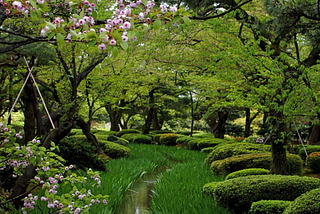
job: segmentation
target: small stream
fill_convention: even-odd
[[[168,168],[164,167],[161,167],[161,169],[158,169],[153,172],[145,174],[141,178],[137,180],[127,192],[124,199],[123,203],[121,204],[119,208],[114,214],[148,214],[152,197],[152,190],[155,184],[156,183],[161,172],[165,171]]]

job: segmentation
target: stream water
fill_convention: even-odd
[[[148,214],[152,197],[152,190],[159,177],[160,173],[166,170],[166,168],[162,168],[162,169],[155,170],[154,172],[145,174],[141,178],[137,180],[127,192],[124,200],[117,211],[113,214]]]

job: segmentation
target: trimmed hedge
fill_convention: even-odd
[[[320,152],[314,152],[309,155],[308,156],[306,160],[306,166],[314,172],[316,173],[320,172]]]
[[[160,144],[162,145],[171,146],[175,146],[177,144],[176,141],[179,137],[180,137],[182,136],[174,133],[167,133],[169,134],[165,134],[161,135],[160,140]]]
[[[200,151],[201,149],[210,147],[214,147],[222,143],[226,143],[228,141],[223,139],[210,137],[211,138],[195,138],[192,140],[188,142],[188,149],[192,150],[196,150]]]
[[[283,213],[284,214],[313,214],[320,213],[320,188],[316,188],[318,189],[314,189],[303,194],[296,198],[287,208]]]
[[[102,129],[92,129],[91,132],[92,133],[96,135],[114,135],[118,132],[114,131],[109,131]]]
[[[118,158],[126,157],[130,155],[131,151],[128,147],[121,145],[118,144],[110,141],[100,141],[100,142],[105,153],[107,155],[110,157],[115,159]]]
[[[320,146],[318,145],[306,145],[305,148],[307,152],[309,155],[314,152],[320,152]],[[298,153],[300,157],[304,160],[306,160],[307,157],[305,151],[303,147],[302,149],[302,145],[300,149],[299,148],[299,153]]]
[[[65,137],[62,141],[57,144],[59,147],[59,152],[57,152],[60,156],[66,160],[66,164],[69,165],[75,165],[79,168],[83,169],[84,168],[91,168],[99,170],[106,170],[105,166],[106,160],[101,159],[95,152],[96,148],[91,144],[86,139],[85,135],[75,135],[73,136]]]
[[[179,144],[188,144],[188,142],[190,142],[193,138],[189,136],[181,136],[183,137],[178,137],[180,138],[176,139],[176,143]]]
[[[205,153],[209,153],[208,154],[212,152],[215,147],[209,147],[201,149],[201,152]]]
[[[227,208],[235,213],[243,213],[248,211],[252,203],[262,200],[281,200],[292,201],[304,193],[316,188],[320,188],[320,179],[308,177],[277,175],[250,175],[252,176],[240,177],[213,184],[213,188],[212,195],[217,203]]]
[[[126,140],[130,142],[128,143],[132,143],[133,142],[135,137],[141,134],[137,133],[128,133],[123,135],[122,134],[121,138]]]
[[[146,135],[140,134],[136,135],[133,139],[133,143],[149,144],[153,143],[152,142],[152,137]]]
[[[108,141],[110,141],[116,143],[120,145],[127,146],[129,143],[129,141],[125,139],[118,137],[115,135],[110,135],[105,139]]]
[[[292,204],[292,201],[276,200],[260,200],[262,201],[253,202],[251,205],[249,213],[252,214],[282,214],[285,210],[286,208]]]
[[[265,175],[270,174],[270,170],[261,168],[247,168],[249,169],[245,169],[237,171],[231,173],[226,176],[226,179],[232,179],[234,178],[247,176],[252,175]]]
[[[213,151],[209,154],[205,161],[209,164],[213,162],[213,161],[220,160],[234,156],[244,154],[252,154],[268,152],[272,151],[270,145],[247,143],[239,142],[241,143],[230,143],[222,144],[217,147],[215,147]]]
[[[118,134],[115,134],[119,137],[122,137],[122,135],[130,133],[140,133],[140,131],[135,129],[124,129],[122,130],[116,133]]]
[[[231,173],[242,169],[253,168],[260,168],[269,169],[272,160],[271,153],[258,153],[256,154],[245,154],[231,157],[220,160],[215,161],[211,163],[211,170],[216,174],[220,174],[227,175]],[[289,175],[299,175],[302,171],[302,167],[303,163],[301,158],[297,155],[293,154],[287,154],[287,171]]]
[[[208,195],[212,195],[214,190],[217,183],[220,183],[218,182],[210,182],[212,183],[208,183],[203,186],[203,194]]]

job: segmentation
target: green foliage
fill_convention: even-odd
[[[275,175],[252,175],[250,176],[242,177],[226,180],[222,182],[217,183],[214,188],[213,195],[214,199],[221,205],[231,210],[236,213],[243,213],[248,211],[252,203],[257,201],[264,200],[284,200],[291,201],[295,199],[302,194],[313,189],[320,187],[320,179],[308,177],[293,176]]]
[[[287,208],[283,213],[284,214],[311,214],[320,213],[320,205],[319,207],[320,201],[320,188],[317,188],[304,193],[295,199]]]
[[[213,150],[215,147],[206,147],[208,148],[204,148],[200,151],[202,152],[210,154]]]
[[[139,134],[135,136],[133,140],[133,143],[137,143],[150,144],[152,143],[152,137],[151,137],[147,135]]]
[[[140,133],[140,131],[135,129],[124,129],[122,130],[118,132],[117,131],[117,136],[120,137],[122,137],[122,135],[130,133]]]
[[[188,144],[188,142],[190,142],[193,138],[189,136],[181,136],[183,137],[179,137],[176,141],[177,144]]]
[[[223,139],[218,138],[214,138],[210,137],[211,138],[195,138],[192,140],[188,142],[188,149],[193,150],[197,150],[199,151],[204,148],[210,147],[214,147],[219,144],[224,143],[228,142],[227,141]]]
[[[177,144],[176,141],[179,137],[181,137],[180,135],[173,133],[167,133],[169,134],[165,134],[161,135],[160,140],[160,144],[163,145],[169,146],[173,146]]]
[[[219,182],[215,181],[214,182],[206,183],[203,187],[203,194],[208,195],[213,195],[213,192],[217,183]]]
[[[91,129],[91,133],[92,133],[96,135],[114,135],[118,132],[113,131],[109,131],[102,129]]]
[[[227,144],[222,144],[217,147],[215,147],[211,153],[208,156],[206,160],[207,163],[212,163],[213,161],[220,160],[230,157],[243,154],[251,154],[267,152],[271,151],[271,147],[268,145],[259,144],[247,143],[231,143]]]
[[[305,145],[305,148],[307,152],[307,154],[310,154],[314,152],[320,152],[320,146],[318,145]],[[306,160],[307,156],[303,147],[302,149],[302,146],[301,146],[298,153],[300,157],[304,160]],[[299,148],[298,146],[297,148]]]
[[[252,175],[266,175],[270,173],[270,170],[261,168],[247,168],[249,169],[245,169],[237,171],[231,173],[226,176],[226,179],[232,179],[234,178],[247,176]]]
[[[140,133],[126,133],[128,134],[123,134],[121,137],[121,138],[126,140],[130,143],[132,143],[134,141],[135,137],[140,135]]]
[[[59,148],[59,150],[58,154],[66,160],[67,165],[71,165],[72,164],[77,166],[77,167],[82,169],[87,168],[91,168],[103,171],[104,169],[105,171],[105,161],[98,156],[95,152],[95,147],[87,141],[86,137],[83,135],[73,135],[75,136],[66,137],[58,144]]]
[[[211,163],[211,169],[214,173],[226,175],[239,170],[249,168],[260,168],[269,169],[272,160],[271,153],[256,153],[254,154],[245,154],[234,156],[220,160],[215,161]],[[291,154],[287,154],[287,162],[286,160],[287,173],[290,175],[297,175],[301,174],[302,170],[302,162],[301,158],[297,155]]]
[[[154,137],[153,138],[154,142],[159,143],[160,143],[160,136],[161,138],[162,134],[156,134],[152,136]]]
[[[118,136],[113,135],[109,135],[107,138],[107,141],[110,141],[116,143],[120,145],[127,146],[129,143],[129,141],[125,139],[117,137]]]
[[[309,155],[308,156],[306,159],[306,166],[313,171],[313,172],[318,173],[320,172],[320,152],[314,152]]]
[[[102,145],[102,149],[104,150],[105,154],[112,158],[120,158],[129,156],[131,154],[131,150],[127,147],[110,141],[100,141],[100,142]]]
[[[276,200],[260,200],[262,201],[253,202],[250,208],[249,214],[282,214],[285,210],[287,207],[291,205],[292,201]]]
[[[198,138],[214,138],[214,135],[210,133],[197,133],[193,135],[193,137]]]

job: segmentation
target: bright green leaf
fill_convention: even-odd
[[[128,43],[127,42],[124,42],[120,43],[120,46],[125,50],[129,49],[128,48]]]
[[[190,25],[191,24],[191,20],[186,16],[183,16],[184,23],[187,25]]]
[[[46,25],[51,29],[56,29],[56,25],[50,22],[46,22]]]
[[[147,5],[148,0],[142,0],[142,3],[145,5]]]
[[[156,30],[160,28],[162,23],[161,20],[157,19],[153,24],[153,28]]]
[[[112,31],[112,35],[117,41],[121,41],[122,40],[122,36],[121,35],[118,31],[114,31],[113,33]]]
[[[72,30],[70,30],[70,32],[71,36],[76,37],[78,37],[78,35],[76,31]]]
[[[96,40],[91,40],[88,44],[89,47],[92,47],[96,45]]]
[[[50,32],[48,35],[48,40],[50,40],[57,34],[54,32]]]
[[[114,57],[118,56],[119,52],[118,48],[117,47],[113,47],[112,50],[112,56]]]
[[[97,37],[97,35],[95,31],[89,31],[87,34],[87,38],[90,39],[96,39]]]
[[[59,45],[60,45],[64,44],[65,40],[64,41],[64,37],[61,33],[57,33],[56,36],[56,40],[58,44]]]

